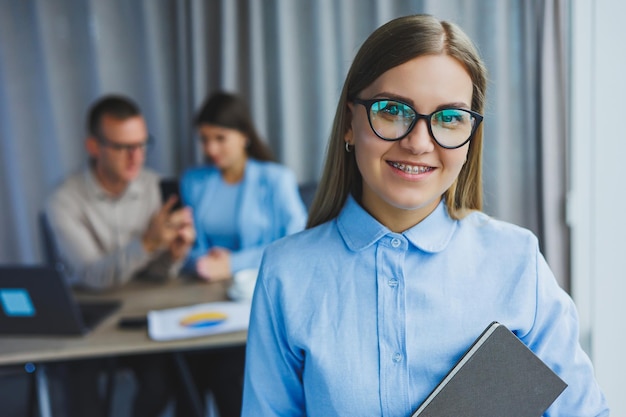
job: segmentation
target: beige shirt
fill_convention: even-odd
[[[151,217],[158,209],[161,203],[158,184],[159,178],[157,174],[145,168],[120,197],[113,198],[100,186],[91,169],[87,168],[67,178],[64,182],[50,197],[46,206],[46,215],[52,230],[60,259],[67,271],[70,284],[100,290],[111,288],[122,285],[135,277],[143,277],[162,280],[177,273],[181,262],[173,263],[167,251],[157,251],[150,255],[144,250],[141,239]]]

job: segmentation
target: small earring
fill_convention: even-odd
[[[351,145],[347,142],[345,142],[345,149],[347,153],[348,151],[348,153],[352,152],[352,148],[350,148]]]

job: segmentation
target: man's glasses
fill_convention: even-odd
[[[379,99],[365,100],[354,98],[353,102],[366,107],[369,123],[373,131],[379,138],[389,141],[397,141],[407,136],[417,123],[418,119],[426,119],[430,135],[439,146],[448,149],[458,148],[466,144],[471,138],[477,128],[483,120],[483,116],[470,110],[455,108],[445,108],[426,115],[418,113],[413,107],[400,101],[387,99]]]
[[[133,153],[135,150],[144,151],[151,147],[154,141],[153,137],[151,135],[143,142],[132,144],[123,144],[111,141],[103,137],[98,136],[97,139],[99,143],[103,146],[107,147],[115,151],[129,153]]]

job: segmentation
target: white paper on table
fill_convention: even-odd
[[[215,302],[199,304],[176,308],[156,310],[149,311],[148,316],[148,333],[150,338],[157,341],[163,341],[197,337],[243,330],[247,330],[249,322],[251,304],[244,302],[234,302],[227,301],[223,302]],[[206,312],[216,312],[226,314],[226,319],[220,323],[204,327],[188,327],[181,324],[181,320],[193,314]]]

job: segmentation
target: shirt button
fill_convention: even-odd
[[[388,285],[393,288],[397,287],[398,285],[398,280],[394,278],[393,278],[388,281]]]
[[[399,353],[395,353],[393,356],[393,361],[397,363],[401,361],[402,359],[402,355]]]
[[[401,243],[400,239],[396,238],[393,238],[391,242],[392,247],[397,248],[401,245]]]

